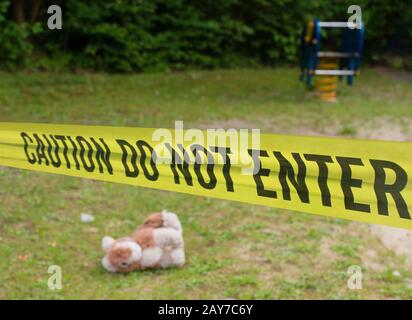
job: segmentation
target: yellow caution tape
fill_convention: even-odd
[[[327,216],[412,229],[412,185],[408,177],[412,175],[412,143],[278,135],[264,134],[258,135],[240,130],[216,131],[214,136],[210,131],[92,126],[16,123],[0,123],[0,165],[39,171],[120,183],[218,198],[318,214]]]

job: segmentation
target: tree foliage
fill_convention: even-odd
[[[347,8],[354,1],[302,0],[94,0],[69,0],[63,1],[31,0],[0,0],[0,64],[4,67],[24,66],[28,64],[42,68],[50,68],[54,66],[116,72],[128,72],[170,68],[177,69],[195,66],[209,68],[264,64],[272,65],[281,62],[296,62],[299,38],[305,20],[318,16],[322,20],[335,20],[346,21],[348,17]],[[366,35],[366,59],[379,60],[383,54],[391,53],[403,56],[412,56],[412,15],[410,0],[359,0],[367,30]],[[47,26],[47,7],[51,4],[60,4],[63,11],[63,30],[49,30]]]

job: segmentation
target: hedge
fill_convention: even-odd
[[[0,64],[1,68],[33,67],[45,69],[56,68],[84,69],[97,71],[128,72],[196,67],[205,68],[226,68],[261,64],[272,65],[288,62],[296,63],[299,38],[303,25],[308,18],[318,17],[322,20],[337,20],[346,21],[348,17],[347,8],[354,1],[298,0],[106,0],[85,0],[43,1],[34,21],[15,22],[12,0],[0,0]],[[412,17],[411,2],[407,0],[358,0],[366,27],[366,60],[379,61],[387,55],[412,56]],[[63,30],[49,30],[47,26],[47,6],[56,3],[61,5],[63,12]],[[29,1],[19,0],[26,3],[25,12],[29,17]]]

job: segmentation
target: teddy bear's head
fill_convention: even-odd
[[[106,255],[104,257],[102,261],[103,266],[107,271],[112,272],[129,272],[140,268],[140,264],[139,262],[142,256],[142,251],[140,246],[130,238],[124,238],[116,240],[110,237],[106,236],[102,240],[102,247]]]

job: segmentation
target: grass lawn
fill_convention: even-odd
[[[412,298],[412,265],[410,260],[388,248],[369,225],[295,212],[128,186],[6,168],[0,169],[0,299],[30,298],[172,299],[185,298],[219,299],[256,298],[307,298]],[[184,120],[186,127],[217,127],[260,128],[267,133],[339,135],[358,137],[406,140],[412,136],[412,84],[383,70],[365,70],[352,89],[341,83],[336,104],[320,103],[298,82],[298,70],[287,68],[280,69],[200,71],[178,73],[134,75],[21,73],[0,73],[0,121],[65,123],[157,127],[174,127],[174,120]],[[102,253],[100,243],[104,234],[118,237],[130,234],[146,215],[165,208],[177,212],[182,220],[186,245],[187,264],[183,269],[137,272],[127,275],[106,273],[101,266]],[[347,268],[352,265],[361,265],[363,273],[363,290],[347,289]],[[51,264],[61,265],[63,274],[63,289],[59,291],[48,290],[48,269]],[[97,220],[87,224],[80,221],[81,212],[93,213]]]

